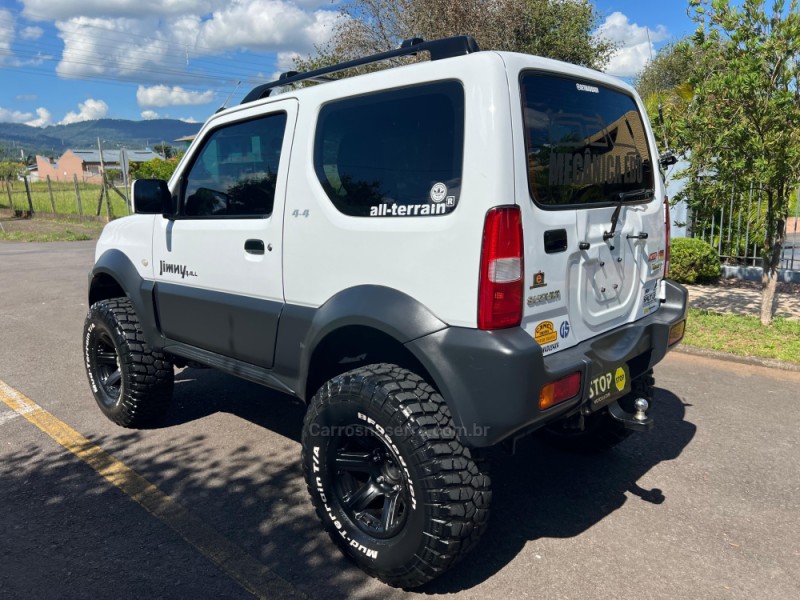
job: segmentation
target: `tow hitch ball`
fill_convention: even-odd
[[[626,412],[615,400],[608,406],[609,414],[616,420],[621,422],[625,428],[637,431],[648,431],[652,429],[654,423],[653,418],[645,414],[649,407],[649,403],[647,399],[643,398],[637,398],[634,402],[635,413]]]

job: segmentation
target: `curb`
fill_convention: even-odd
[[[724,361],[757,366],[774,369],[787,371],[800,372],[800,364],[792,363],[773,359],[748,356],[742,356],[681,344],[671,350],[673,351],[691,355],[706,357]]]

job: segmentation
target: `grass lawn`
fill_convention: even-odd
[[[0,240],[8,241],[29,242],[76,241],[97,239],[103,227],[102,223],[89,222],[79,223],[35,218],[37,219],[0,219]]]
[[[770,327],[763,327],[757,317],[714,313],[709,311],[690,308],[685,337],[683,343],[687,345],[719,351],[741,356],[752,356],[775,359],[800,364],[800,321],[776,317]]]
[[[50,190],[46,181],[30,182],[31,200],[35,212],[48,213],[53,214],[55,206],[55,214],[68,215],[79,215],[79,210],[75,186],[73,182],[51,182]],[[100,184],[79,183],[78,187],[83,215],[95,215],[101,191]],[[29,207],[24,182],[20,181],[11,181],[12,202],[15,209],[28,211]],[[124,200],[111,189],[110,193],[112,214],[116,217],[127,215],[128,211]],[[0,184],[0,208],[10,208],[8,194],[5,182]],[[104,199],[100,214],[106,216],[106,205]]]

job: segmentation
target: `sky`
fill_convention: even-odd
[[[169,118],[201,123],[227,101],[234,105],[253,87],[291,68],[294,55],[307,55],[328,39],[337,18],[337,0],[0,0],[0,122],[16,122],[38,127],[102,118],[138,120]],[[602,21],[597,33],[622,45],[605,71],[630,80],[660,47],[695,30],[685,11],[689,0],[594,0]]]

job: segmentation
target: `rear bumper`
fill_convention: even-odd
[[[666,299],[656,313],[557,353],[544,357],[540,348],[522,328],[494,331],[451,327],[409,342],[405,345],[425,366],[450,408],[460,437],[465,444],[475,447],[491,446],[517,434],[538,428],[588,403],[590,374],[597,373],[623,362],[627,363],[632,379],[643,374],[663,359],[669,349],[668,342],[670,327],[686,319],[688,291],[677,283],[666,280]],[[538,409],[538,398],[543,385],[576,371],[582,372],[582,391],[576,398],[545,410]]]

